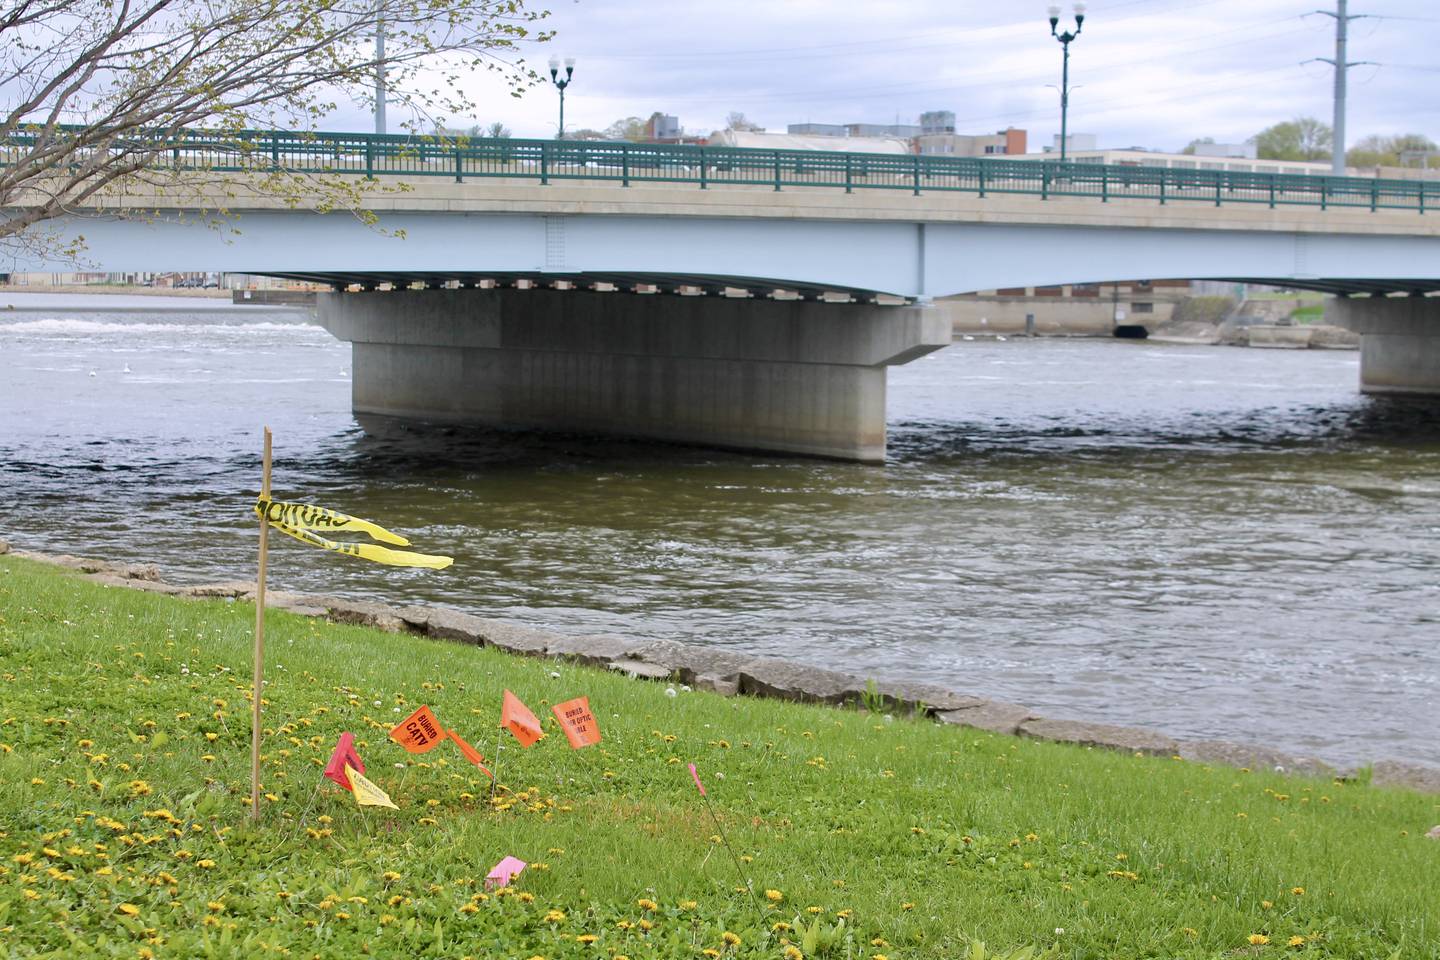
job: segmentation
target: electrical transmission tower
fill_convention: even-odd
[[[1364,18],[1368,15],[1351,15],[1347,13],[1347,0],[1336,0],[1337,10],[1319,10],[1315,12],[1335,19],[1336,25],[1336,50],[1334,58],[1313,58],[1319,62],[1331,63],[1334,68],[1334,93],[1332,135],[1332,175],[1343,176],[1346,170],[1345,130],[1346,108],[1346,72],[1348,67],[1370,63],[1366,61],[1347,61],[1348,26],[1350,21]]]

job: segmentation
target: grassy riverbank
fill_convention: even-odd
[[[1422,836],[1440,817],[1437,797],[1072,748],[872,714],[684,692],[583,668],[274,613],[268,621],[264,814],[260,828],[247,825],[251,605],[184,601],[106,587],[25,560],[0,559],[0,956],[356,956],[607,958],[796,956],[917,958],[958,956],[977,938],[1000,950],[1036,944],[1064,957],[1435,957],[1440,939],[1440,845]],[[510,688],[547,720],[548,737],[526,752],[506,744],[499,776],[512,790],[487,803],[487,782],[448,747],[410,758],[384,732],[421,702],[491,756],[502,688]],[[354,731],[369,773],[401,809],[359,808],[318,773],[341,731]],[[573,753],[549,716],[549,704],[588,694],[606,738],[599,747]],[[685,766],[697,762],[728,837],[754,884],[759,904],[748,899]],[[507,853],[532,863],[509,895],[483,890],[485,871]],[[837,936],[829,951],[804,942],[799,928],[816,922]]]

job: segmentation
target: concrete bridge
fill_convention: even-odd
[[[357,412],[514,427],[589,431],[871,461],[885,457],[885,369],[950,344],[950,329],[924,305],[936,297],[987,289],[1097,282],[1123,277],[1246,280],[1337,292],[1340,318],[1362,334],[1362,390],[1440,394],[1440,299],[1424,296],[1440,288],[1440,184],[988,160],[507,141],[448,146],[349,135],[319,151],[313,139],[271,145],[274,161],[292,168],[369,175],[378,229],[342,213],[321,214],[245,193],[246,169],[215,185],[215,160],[150,192],[108,195],[91,214],[51,225],[59,238],[84,235],[87,259],[99,269],[250,272],[326,282],[337,292],[321,296],[320,321],[354,346],[354,407]],[[240,215],[232,229],[210,225],[202,212],[224,207]],[[17,269],[64,269],[64,263],[29,262]]]

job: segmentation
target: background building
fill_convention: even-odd
[[[1193,145],[1193,152],[1195,156],[1245,159],[1255,159],[1257,155],[1257,146],[1254,142],[1240,143],[1230,143],[1198,142]]]
[[[917,151],[924,155],[937,155],[969,157],[1025,154],[1027,146],[1027,131],[1011,127],[991,135],[964,135],[952,133],[934,134],[923,134],[916,139]]]
[[[928,111],[920,115],[921,136],[933,136],[951,134],[956,132],[954,111],[942,110],[944,111]]]

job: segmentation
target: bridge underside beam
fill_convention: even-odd
[[[1361,334],[1360,388],[1363,393],[1390,394],[1440,395],[1440,298],[1410,296],[1335,299],[1326,305],[1326,320]]]
[[[928,308],[699,297],[635,297],[603,292],[499,289],[411,290],[321,294],[318,303],[320,322],[340,339],[353,343],[353,408],[359,413],[514,429],[540,429],[631,436],[727,448],[791,453],[867,462],[884,461],[886,366],[904,363],[948,344],[952,336],[944,319]]]
[[[582,289],[589,289],[599,283],[624,289],[654,286],[664,293],[684,286],[705,291],[730,289],[765,294],[778,290],[808,299],[818,299],[825,296],[871,303],[879,296],[893,302],[907,298],[857,287],[750,276],[666,272],[618,271],[455,271],[433,272],[399,270],[386,272],[265,272],[269,276],[343,288],[354,286],[370,288],[385,282],[397,288],[420,284],[439,287],[449,284],[470,288],[488,280],[503,286],[513,286],[518,280],[548,288],[560,281]]]

